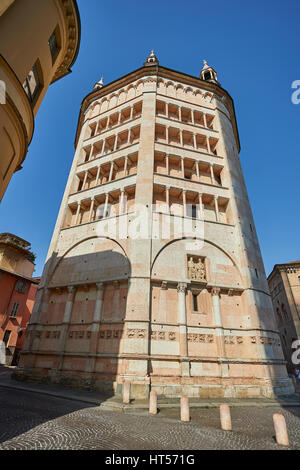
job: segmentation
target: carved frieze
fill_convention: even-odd
[[[214,336],[211,334],[202,334],[188,333],[187,336],[187,341],[190,342],[210,343],[213,343],[214,341]]]

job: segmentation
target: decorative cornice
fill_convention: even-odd
[[[15,115],[20,125],[23,134],[24,140],[24,147],[22,152],[20,152],[20,156],[18,160],[18,166],[20,166],[25,159],[27,151],[32,139],[34,131],[34,117],[33,113],[32,108],[27,95],[23,87],[16,74],[2,54],[0,54],[0,68],[3,68],[4,73],[8,74],[10,83],[11,86],[6,85],[6,105],[10,107],[12,111]],[[24,109],[27,114],[28,120],[28,129],[24,121],[24,116],[22,116],[21,111],[17,106],[14,99],[13,100],[14,93],[17,93],[21,99],[24,105]],[[0,78],[3,80],[2,74],[0,74]]]
[[[300,261],[294,261],[296,262],[291,262],[280,264],[278,264],[274,265],[272,272],[269,275],[267,279],[269,281],[275,276],[277,272],[291,272],[296,271],[300,269]]]
[[[53,83],[71,72],[70,68],[74,63],[77,57],[79,50],[80,41],[81,33],[81,25],[79,12],[76,0],[59,0],[60,6],[63,12],[67,33],[67,42],[65,54],[59,66],[56,71],[51,83]]]

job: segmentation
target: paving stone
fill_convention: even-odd
[[[158,415],[149,415],[147,410],[134,409],[130,414],[107,411],[95,405],[22,390],[12,390],[0,387],[0,449],[63,449],[78,449],[131,450],[148,449],[165,450],[188,449],[283,449],[275,443],[272,419],[273,413],[280,412],[285,416],[288,429],[291,448],[300,450],[300,408],[263,407],[236,407],[231,410],[233,431],[229,432],[220,430],[219,408],[206,409],[200,408],[191,409],[191,423],[181,423],[179,408],[162,408]]]

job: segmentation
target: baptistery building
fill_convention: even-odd
[[[294,392],[287,373],[252,214],[239,158],[240,145],[233,100],[219,82],[216,71],[205,62],[199,76],[193,76],[161,66],[153,50],[142,67],[108,84],[101,79],[83,100],[79,115],[75,144],[76,151],[58,216],[17,374],[18,378],[65,384],[121,394],[124,382],[131,382],[131,398],[147,397],[150,389],[167,398],[185,394],[191,397],[267,397]]]

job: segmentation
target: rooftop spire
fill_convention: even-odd
[[[217,74],[214,68],[208,65],[206,60],[203,60],[203,67],[200,73],[200,78],[203,80],[218,84],[219,85],[220,85],[217,79]]]
[[[152,50],[150,54],[147,58],[145,63],[144,64],[145,66],[157,64],[156,65],[160,64],[159,63],[159,62],[156,56],[155,55],[154,50]]]
[[[100,81],[95,84],[94,86],[94,90],[96,90],[100,89],[104,86],[103,83],[103,77],[102,75]]]

